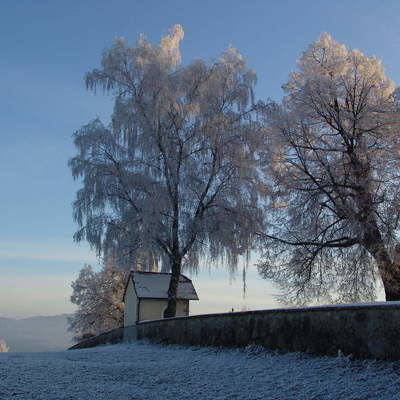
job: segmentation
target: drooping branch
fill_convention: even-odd
[[[343,237],[322,242],[314,241],[292,241],[281,238],[273,235],[269,235],[261,232],[255,232],[255,234],[261,238],[275,240],[281,243],[292,246],[309,246],[321,248],[344,248],[353,246],[361,243],[360,238],[355,238]]]

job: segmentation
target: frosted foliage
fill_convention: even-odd
[[[336,97],[343,100],[350,94],[350,90],[353,90],[355,105],[360,105],[365,102],[369,107],[392,100],[392,94],[395,88],[393,82],[386,78],[382,64],[376,57],[367,57],[358,50],[347,50],[345,46],[335,41],[327,34],[322,34],[308,49],[298,61],[299,72],[293,72],[290,76],[290,80],[283,87],[286,93],[285,104],[290,108],[294,107],[299,111],[315,111],[318,103],[313,104],[313,100],[326,103]]]
[[[181,56],[179,50],[179,44],[181,40],[182,40],[184,36],[184,32],[181,26],[177,24],[170,30],[170,34],[162,39],[160,45],[160,50],[164,60],[169,60],[169,64],[171,67],[175,67],[179,65],[181,60]]]
[[[6,342],[4,340],[0,339],[0,353],[5,353],[9,352],[10,349]]]
[[[382,279],[387,299],[395,300],[399,296],[399,267],[396,254],[400,212],[399,158],[400,142],[399,128],[400,120],[399,108],[393,83],[386,77],[381,62],[374,57],[367,57],[357,50],[350,50],[323,33],[303,54],[298,63],[298,72],[293,72],[284,87],[285,95],[282,105],[271,103],[266,106],[265,159],[269,161],[266,169],[274,195],[270,205],[270,212],[274,214],[274,224],[266,238],[264,260],[258,267],[264,276],[275,279],[286,292],[284,300],[303,302],[316,298],[333,301],[351,301],[374,297],[377,272]]]
[[[125,287],[126,275],[112,263],[108,261],[101,270],[97,272],[93,270],[91,266],[85,265],[81,270],[77,279],[72,284],[73,292],[71,298],[71,302],[77,306],[77,310],[69,319],[69,330],[74,332],[79,339],[86,334],[98,334],[111,329],[121,326],[123,323],[123,316],[124,306],[122,301],[123,293]]]
[[[74,177],[82,180],[82,188],[78,191],[74,207],[74,216],[81,228],[75,235],[76,241],[87,240],[101,255],[111,255],[127,265],[133,265],[138,252],[151,252],[162,265],[163,270],[169,270],[172,265],[188,265],[195,269],[200,256],[209,254],[212,259],[222,258],[234,267],[240,254],[244,254],[251,246],[252,227],[262,225],[263,217],[259,209],[260,196],[256,186],[258,172],[254,152],[257,147],[256,123],[252,118],[252,90],[256,75],[248,68],[237,50],[229,48],[211,66],[201,60],[180,67],[179,41],[183,38],[182,26],[175,25],[157,47],[149,43],[143,36],[130,48],[121,38],[115,41],[113,47],[104,53],[101,68],[88,73],[86,81],[89,89],[101,88],[115,96],[114,112],[109,127],[95,119],[74,134],[77,155],[69,162]]]

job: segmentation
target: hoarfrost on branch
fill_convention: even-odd
[[[0,353],[5,353],[9,352],[10,349],[6,342],[4,340],[0,339]]]
[[[86,265],[81,270],[78,277],[72,284],[73,292],[71,298],[71,302],[77,306],[77,310],[69,319],[69,330],[74,332],[78,341],[88,335],[96,335],[101,333],[118,327],[123,324],[123,319],[124,305],[122,301],[123,293],[125,287],[126,275],[119,267],[115,266],[111,261],[106,262],[101,270],[97,272],[93,270],[91,266]]]
[[[340,296],[332,301],[357,301],[374,296],[376,275],[381,276],[387,300],[400,300],[400,265],[398,237],[400,214],[400,181],[399,168],[400,140],[399,129],[400,119],[398,95],[393,84],[385,75],[381,62],[376,57],[368,57],[356,50],[350,50],[323,33],[303,54],[298,63],[298,72],[293,72],[284,88],[285,94],[282,104],[270,103],[265,106],[266,129],[266,168],[274,195],[270,209],[274,216],[273,224],[267,234],[259,234],[264,240],[264,260],[258,265],[261,274],[278,282],[285,292],[286,301],[306,302],[312,299],[332,299],[332,292]]]
[[[78,130],[74,135],[77,154],[70,162],[73,176],[82,180],[82,188],[78,191],[74,206],[74,216],[80,227],[75,236],[76,241],[87,240],[101,255],[114,257],[119,262],[134,266],[136,254],[151,252],[161,260],[164,269],[172,272],[166,316],[175,315],[176,286],[182,266],[196,268],[200,257],[209,255],[212,260],[223,258],[231,268],[235,268],[239,256],[252,248],[253,230],[262,229],[264,217],[260,209],[260,196],[256,154],[258,147],[258,123],[253,117],[254,106],[252,89],[256,78],[235,48],[229,48],[212,64],[197,60],[185,66],[180,65],[179,44],[183,37],[183,28],[176,24],[157,46],[150,45],[142,35],[133,47],[129,47],[123,39],[116,39],[112,47],[103,54],[101,67],[87,74],[86,83],[89,90],[102,89],[115,97],[112,122],[108,127],[97,119]]]

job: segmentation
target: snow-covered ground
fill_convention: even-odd
[[[352,361],[344,357],[314,357],[298,353],[279,355],[273,352],[261,351],[259,347],[251,346],[243,350],[223,350],[212,348],[188,347],[152,345],[140,342],[135,344],[107,346],[81,350],[43,353],[10,353],[0,354],[0,399],[46,399],[57,400],[62,399],[103,400],[188,399],[192,400],[205,399],[292,399],[301,400],[344,399],[348,400],[375,399],[400,399],[400,379],[397,369],[400,363],[365,361]]]

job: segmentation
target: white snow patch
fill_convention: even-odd
[[[280,354],[266,351],[260,346],[250,345],[245,350],[153,345],[141,342],[126,344],[71,351],[47,353],[0,353],[0,399],[43,399],[128,400],[181,399],[185,400],[230,399],[291,399],[295,400],[340,399],[352,400],[371,399],[382,400],[399,399],[400,387],[400,376],[396,373],[398,362],[353,361],[346,357],[312,357],[302,353]]]

